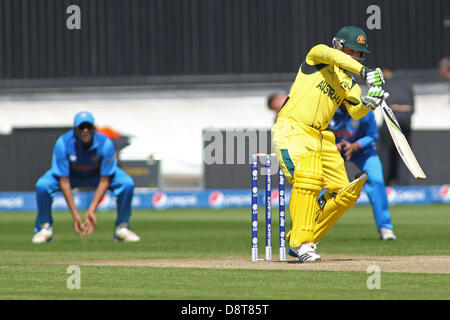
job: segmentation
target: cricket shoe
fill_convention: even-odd
[[[396,240],[396,237],[393,231],[393,230],[382,227],[380,230],[380,240]]]
[[[49,224],[50,223],[46,223],[41,225],[41,230],[35,233],[35,234],[32,239],[32,243],[42,243],[49,242],[53,240],[53,231]]]
[[[298,258],[297,251],[297,250],[299,247],[296,248],[290,247],[289,246],[288,253],[291,257]],[[317,243],[319,243],[318,241],[316,244],[316,250],[317,248]]]
[[[317,261],[321,259],[320,255],[317,253],[316,248],[317,248],[316,244],[312,243],[304,243],[300,246],[296,247],[290,247],[287,253],[291,256],[296,257],[300,260],[299,261],[304,263]]]
[[[291,247],[288,250],[288,254],[293,257],[298,258],[297,251],[295,250]],[[320,242],[315,243],[315,248],[317,251],[318,244]]]
[[[136,242],[140,241],[140,237],[135,233],[132,231],[128,229],[128,225],[119,225],[116,229],[114,233],[114,238],[112,238],[116,241],[131,242]]]

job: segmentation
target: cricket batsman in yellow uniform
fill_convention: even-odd
[[[315,244],[324,236],[343,214],[356,203],[367,177],[367,173],[360,174],[353,182],[349,182],[343,160],[337,149],[333,132],[326,129],[337,109],[341,104],[345,105],[350,115],[355,119],[360,119],[380,105],[386,93],[381,87],[385,82],[380,68],[370,70],[361,64],[365,54],[369,53],[366,34],[359,27],[347,26],[339,31],[333,41],[333,48],[320,43],[310,50],[300,68],[286,100],[272,129],[273,142],[281,168],[289,182],[293,185],[290,201],[290,211],[292,228],[289,234],[289,254],[297,257],[302,262],[313,262],[321,259]],[[361,76],[370,88],[365,96],[361,98],[361,90],[352,77],[351,73]],[[322,189],[329,191],[318,199]]]

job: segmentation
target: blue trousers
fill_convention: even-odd
[[[364,185],[364,189],[367,194],[372,207],[374,219],[377,227],[378,232],[380,232],[380,228],[384,227],[388,229],[393,229],[390,213],[388,207],[388,202],[383,175],[383,171],[381,162],[379,156],[375,154],[364,158],[351,159],[359,169],[368,173],[368,179]]]
[[[39,178],[36,184],[37,215],[35,225],[35,232],[39,232],[41,223],[48,223],[52,226],[53,225],[52,208],[53,199],[57,191],[60,191],[59,179],[48,170],[43,176]],[[135,183],[132,178],[120,168],[117,168],[115,174],[111,177],[109,189],[116,196],[117,212],[117,218],[115,223],[115,227],[122,223],[129,223],[131,215],[131,204],[133,196]],[[100,180],[100,177],[81,179],[71,177],[69,178],[72,188],[83,187],[89,187],[96,188]]]

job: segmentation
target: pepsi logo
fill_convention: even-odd
[[[441,200],[447,201],[450,200],[450,185],[443,185],[439,190],[439,195]]]
[[[219,191],[213,191],[209,196],[208,198],[208,202],[211,207],[215,208],[219,208],[223,206],[225,198],[223,193]]]
[[[166,194],[162,192],[159,192],[152,196],[152,205],[154,208],[161,209],[166,207],[168,198]]]

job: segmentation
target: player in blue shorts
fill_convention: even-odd
[[[346,110],[345,106],[342,105],[336,112],[327,129],[333,131],[336,137],[336,144],[345,161],[351,161],[361,170],[368,173],[368,179],[365,184],[364,188],[372,206],[373,214],[381,240],[396,240],[393,230],[390,213],[388,207],[388,201],[385,188],[382,165],[379,157],[376,152],[375,143],[378,138],[378,128],[374,116],[372,112],[358,120],[352,119]]]
[[[93,234],[97,220],[95,212],[100,202],[107,190],[111,190],[117,199],[117,216],[113,239],[128,242],[135,242],[140,240],[139,236],[129,229],[129,222],[131,215],[131,205],[134,189],[134,180],[118,166],[115,150],[112,142],[109,138],[95,130],[94,117],[90,112],[83,111],[76,114],[74,118],[74,128],[57,139],[54,149],[51,168],[36,182],[37,215],[35,225],[35,234],[32,239],[32,243],[43,243],[53,240],[53,229],[52,204],[54,196],[57,191],[62,192],[74,219],[74,229],[80,236]],[[75,203],[72,188],[87,187],[96,188],[83,222]]]

